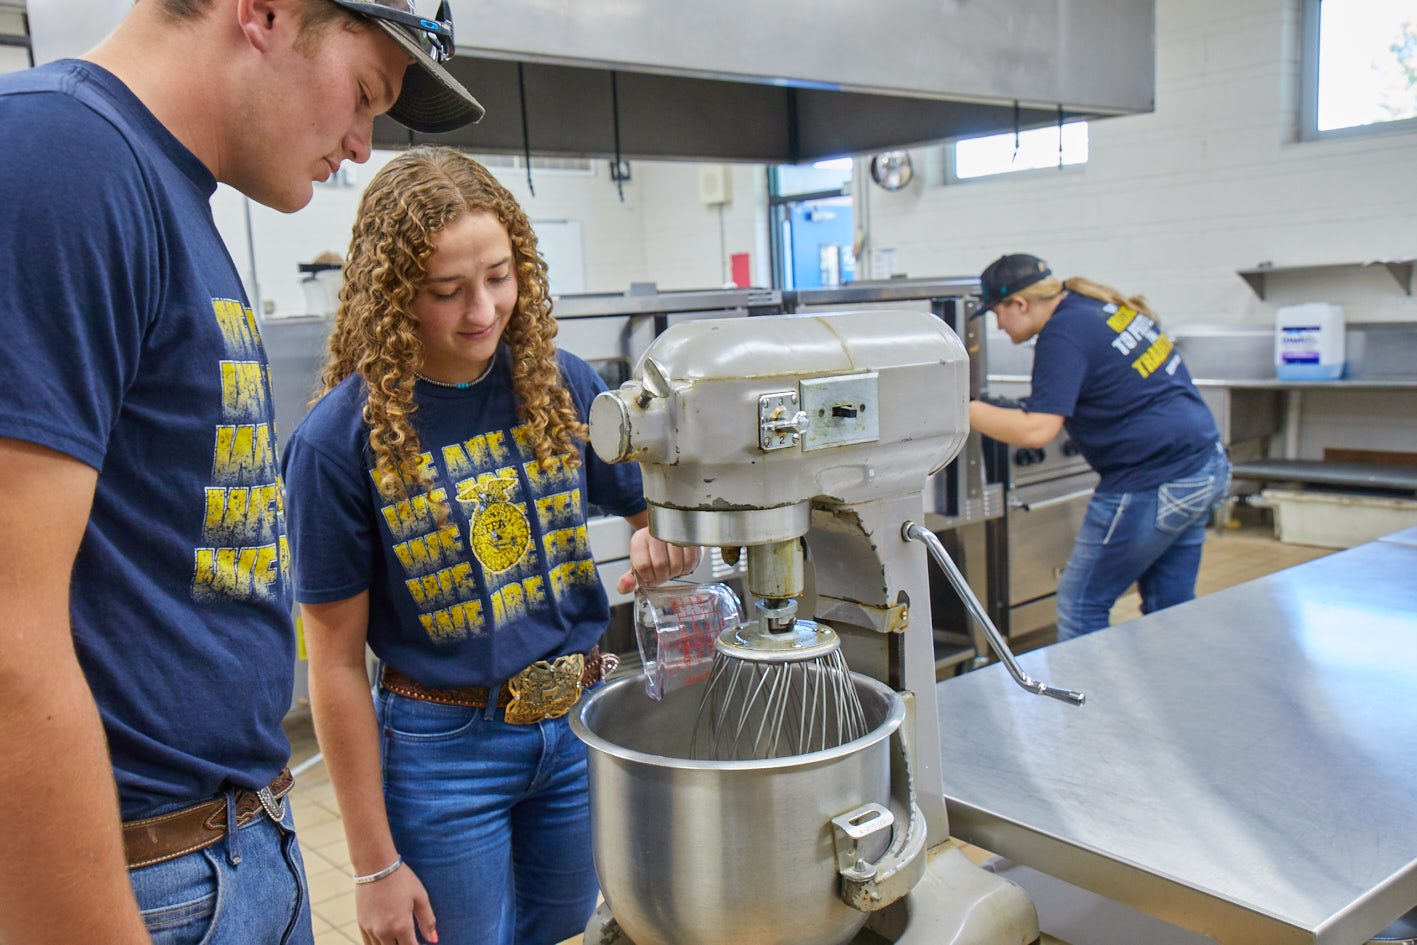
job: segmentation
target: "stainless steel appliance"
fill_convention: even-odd
[[[1152,110],[1154,93],[1154,0],[1071,0],[1061,3],[1009,0],[941,5],[935,0],[877,0],[858,16],[808,0],[721,0],[715,3],[527,3],[520,0],[454,0],[458,53],[446,66],[488,107],[485,120],[437,140],[474,151],[799,163],[823,157],[873,152],[956,137],[1056,125],[1059,121]],[[405,148],[412,136],[386,119],[375,122],[375,147]],[[53,34],[67,37],[66,21]]]
[[[996,574],[1006,566],[1007,554],[1004,527],[1004,481],[989,474],[981,435],[972,432],[958,456],[944,469],[930,476],[925,492],[925,525],[938,535],[997,625],[1007,623],[1007,609],[999,590],[1005,579]],[[979,288],[977,275],[853,283],[837,287],[784,291],[784,307],[796,313],[849,309],[859,311],[929,311],[948,325],[961,339],[969,356],[968,395],[972,400],[981,394],[988,357],[983,318],[974,318]],[[958,665],[984,656],[986,648],[981,631],[967,619],[964,603],[939,573],[930,572],[932,606],[936,624],[936,667],[941,676],[954,672]]]
[[[1007,568],[994,592],[1006,598],[1008,606],[1001,629],[1014,638],[1056,625],[1056,594],[1058,582],[1084,518],[1088,502],[1099,479],[1071,441],[1065,429],[1041,449],[999,444],[989,452],[999,467],[994,473],[1007,481]],[[1013,345],[1006,334],[990,332],[987,395],[1009,403],[1026,397],[1031,387],[1033,344]]]
[[[308,315],[264,320],[259,327],[267,356],[279,449],[283,450],[290,435],[304,417],[318,386],[319,371],[325,360],[328,337],[333,325],[333,316]],[[301,708],[309,704],[309,685],[304,658],[296,662],[291,709]],[[298,604],[293,607],[292,617],[298,632],[302,632]],[[304,653],[303,636],[300,641],[300,652]]]
[[[633,679],[589,693],[571,718],[590,749],[592,818],[597,870],[607,902],[588,925],[586,941],[692,945],[731,941],[841,945],[863,927],[871,942],[1032,943],[1038,935],[1030,902],[947,846],[948,826],[938,795],[942,779],[930,604],[922,518],[925,480],[957,454],[968,436],[968,357],[958,337],[940,319],[919,311],[871,311],[697,322],[677,326],[658,338],[643,357],[641,377],[597,398],[591,412],[591,443],[602,459],[641,463],[653,533],[675,543],[746,546],[748,590],[758,599],[757,635],[829,627],[851,666],[872,730],[867,736],[821,751],[781,758],[699,759],[691,751],[700,693],[691,687],[653,705]]]
[[[559,325],[557,345],[589,362],[613,390],[628,378],[644,351],[656,337],[674,324],[706,318],[738,318],[782,312],[782,294],[774,290],[736,289],[661,292],[651,283],[638,283],[623,293],[588,294],[561,296],[554,300],[553,313]],[[590,509],[589,538],[602,584],[611,603],[611,621],[601,645],[632,669],[638,659],[633,628],[632,595],[619,593],[615,582],[629,567],[630,526],[621,518]],[[720,549],[710,549],[699,568],[688,578],[701,581],[734,581],[743,574],[743,564],[726,562]]]
[[[1019,869],[1007,869],[1035,898],[1044,930],[1075,945],[1203,945],[1349,945],[1411,938],[1413,918],[1374,935],[1417,903],[1417,753],[1412,750],[1417,711],[1411,692],[1417,664],[1417,530],[1404,539],[1372,542],[1021,656],[1023,666],[1088,689],[1089,704],[1078,712],[1022,695],[995,666],[940,683],[937,696],[942,717],[970,720],[942,730],[947,805],[953,835],[1075,885],[1049,890]],[[1143,928],[1136,910],[1167,921]]]
[[[784,310],[796,313],[835,311],[929,311],[948,325],[964,344],[969,357],[968,394],[971,399],[980,395],[988,353],[981,319],[971,318],[976,310],[979,283],[976,276],[878,282],[859,282],[837,287],[783,291]],[[927,521],[935,531],[951,529],[996,518],[1003,514],[1003,491],[1000,483],[987,481],[979,436],[972,433],[958,457],[938,473],[931,476],[925,493]]]

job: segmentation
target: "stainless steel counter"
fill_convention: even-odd
[[[1366,378],[1313,381],[1286,380],[1275,378],[1225,379],[1221,378],[1194,378],[1193,382],[1198,388],[1219,387],[1243,389],[1290,390],[1321,389],[1336,389],[1343,390],[1390,389],[1394,390],[1417,389],[1417,378]]]
[[[1310,381],[1284,380],[1272,377],[1266,378],[1237,378],[1233,379],[1196,377],[1193,382],[1197,388],[1209,388],[1213,387],[1239,389],[1282,390],[1330,389],[1345,390],[1389,389],[1394,390],[1417,389],[1417,378],[1387,378],[1345,379],[1326,381]],[[1031,379],[1027,374],[989,374],[988,381],[998,383],[1029,383]]]
[[[1088,703],[1076,708],[1025,693],[996,665],[938,684],[946,799],[952,835],[1224,943],[1358,945],[1417,904],[1417,572],[1417,547],[1389,540],[1369,543],[1079,639],[1024,655],[1019,662],[1037,679],[1086,691]]]
[[[1382,537],[1381,541],[1403,545],[1417,547],[1417,525]]]
[[[554,314],[557,320],[617,316],[649,315],[687,312],[701,313],[702,317],[712,317],[726,311],[741,310],[746,314],[774,314],[781,310],[782,293],[776,290],[746,288],[740,289],[714,289],[660,292],[648,284],[643,292],[607,293],[557,296],[554,300]]]

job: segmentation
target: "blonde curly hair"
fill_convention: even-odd
[[[422,447],[413,424],[415,376],[425,361],[413,302],[423,288],[438,233],[471,211],[487,211],[498,217],[510,239],[518,288],[517,303],[501,339],[511,351],[513,386],[521,419],[526,423],[536,458],[543,462],[559,454],[571,469],[581,464],[576,442],[587,440],[587,428],[579,416],[557,366],[554,339],[557,333],[546,273],[529,220],[513,196],[481,165],[450,147],[419,147],[398,155],[376,174],[362,197],[355,222],[335,324],[316,402],[352,373],[361,375],[369,392],[363,413],[375,459],[380,493],[393,500],[408,499],[406,481],[432,486],[419,470]]]

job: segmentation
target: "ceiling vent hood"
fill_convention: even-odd
[[[1053,124],[1057,121],[1150,111],[1154,103],[1154,0],[523,0],[452,0],[458,51],[449,67],[488,109],[482,123],[440,136],[415,135],[383,117],[375,125],[375,147],[396,148],[431,140],[476,151],[632,158],[794,163]]]

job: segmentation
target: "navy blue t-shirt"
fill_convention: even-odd
[[[428,686],[440,688],[500,684],[534,661],[590,650],[606,629],[609,612],[587,537],[587,503],[626,517],[646,508],[637,464],[608,465],[579,443],[581,466],[570,470],[560,457],[538,462],[516,408],[508,348],[501,347],[490,375],[464,390],[417,382],[413,420],[423,450],[421,466],[434,488],[411,487],[409,500],[396,502],[380,494],[363,411],[368,391],[358,374],[347,377],[316,404],[289,441],[283,457],[298,600],[303,603],[337,602],[369,590],[368,643],[378,657]],[[597,374],[579,358],[562,351],[558,363],[580,417],[586,417],[591,399],[605,387]],[[444,523],[438,524],[438,506],[448,508]]]
[[[1030,395],[1022,404],[1027,411],[1063,416],[1068,434],[1101,478],[1097,492],[1127,492],[1153,488],[1201,469],[1213,451],[1219,436],[1211,413],[1199,395],[1182,360],[1170,339],[1145,314],[1073,292],[1064,297],[1036,338]]]
[[[64,61],[0,78],[0,274],[0,316],[7,336],[0,350],[0,435],[61,451],[99,471],[91,515],[74,565],[70,616],[77,653],[102,715],[125,819],[215,795],[226,782],[252,788],[268,783],[288,760],[289,748],[280,724],[290,702],[295,652],[282,499],[275,454],[276,437],[265,355],[239,276],[215,227],[209,202],[216,179],[113,75],[90,63]]]

